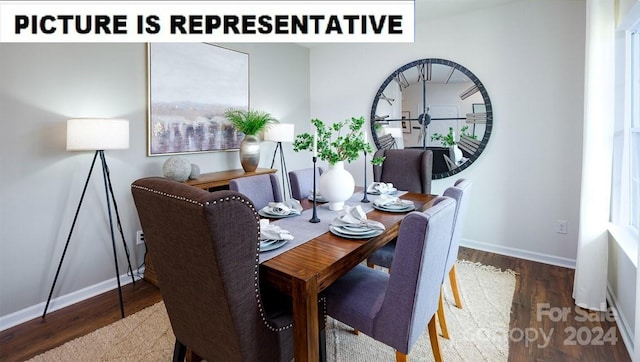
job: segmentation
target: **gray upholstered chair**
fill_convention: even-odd
[[[385,157],[383,165],[373,165],[373,173],[374,181],[392,183],[398,189],[412,192],[428,194],[431,192],[432,166],[433,162],[433,154],[431,150],[411,149],[380,149],[374,153],[374,157]]]
[[[289,172],[290,186],[291,186],[292,196],[294,199],[301,200],[306,199],[311,193],[313,186],[314,168],[307,168]],[[319,184],[319,176],[323,173],[323,169],[317,166],[316,171],[316,186],[320,185]]]
[[[455,267],[460,244],[461,234],[468,207],[468,200],[472,182],[465,179],[458,179],[453,185],[445,190],[443,195],[452,198],[456,201],[455,216],[454,216],[450,247],[447,258],[446,267],[446,273],[448,273],[455,303],[458,308],[462,308],[462,304],[457,279]],[[391,267],[395,252],[395,242],[392,242],[379,249],[367,259],[367,265],[370,267],[377,265],[388,268],[392,268]],[[448,332],[445,319],[443,306],[442,293],[439,302],[440,306],[438,311],[441,328],[444,337],[448,339]]]
[[[283,198],[282,193],[278,179],[274,174],[263,174],[233,179],[229,181],[229,186],[230,190],[239,192],[248,197],[253,203],[258,211],[268,205],[271,202],[282,202]]]
[[[405,361],[412,347],[428,325],[430,340],[436,361],[442,360],[436,328],[436,312],[451,239],[451,232],[455,208],[455,200],[443,196],[436,199],[433,206],[423,212],[414,211],[407,215],[401,223],[398,236],[395,255],[392,265],[393,273],[389,274],[378,270],[359,265],[340,278],[325,290],[327,301],[327,311],[330,316],[346,324],[395,349],[397,361]]]
[[[153,261],[161,292],[176,340],[173,361],[183,361],[187,348],[198,356],[210,361],[290,361],[293,356],[292,318],[289,298],[263,287],[260,283],[258,261],[259,235],[259,222],[253,204],[242,194],[229,190],[210,192],[163,178],[154,177],[136,180],[132,185],[132,193],[144,233],[150,257]]]

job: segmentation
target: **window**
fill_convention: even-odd
[[[611,202],[611,231],[616,240],[629,257],[637,263],[638,249],[638,240],[640,225],[640,16],[631,21],[632,25],[619,30],[616,42],[616,61],[615,118],[614,125],[612,185]]]
[[[640,129],[640,32],[637,30],[630,34],[630,71],[631,75],[630,104],[630,175],[629,179],[630,185],[630,193],[629,212],[630,218],[629,223],[637,232],[640,227]]]

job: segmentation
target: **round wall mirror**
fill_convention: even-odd
[[[493,121],[492,107],[490,99],[482,82],[468,69],[454,62],[442,59],[429,58],[413,61],[395,70],[380,86],[373,101],[370,118],[372,137],[378,149],[407,148],[427,149],[433,151],[433,179],[445,178],[463,170],[473,163],[483,151],[490,137]]]

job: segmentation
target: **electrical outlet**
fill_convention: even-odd
[[[138,230],[136,233],[136,243],[137,245],[142,244],[145,242],[144,235],[142,230]]]
[[[567,234],[567,221],[559,220],[557,220],[556,223],[556,233],[565,234]]]

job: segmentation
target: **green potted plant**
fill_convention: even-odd
[[[258,134],[271,124],[279,122],[267,112],[250,109],[246,109],[230,108],[224,114],[225,116],[238,131],[245,135],[240,145],[240,156],[241,164],[245,172],[254,172],[258,165],[260,156],[260,141]]]
[[[297,136],[293,143],[294,151],[310,150],[314,152],[314,156],[329,163],[329,170],[320,176],[319,190],[323,197],[329,201],[329,209],[338,210],[342,209],[344,202],[353,194],[355,183],[351,174],[344,169],[344,162],[351,162],[357,159],[361,152],[373,153],[373,149],[367,140],[362,128],[365,121],[363,117],[357,118],[353,118],[327,125],[317,118],[311,121],[316,130],[314,134],[304,133]],[[385,158],[377,157],[370,161],[374,164],[381,164]]]
[[[462,157],[462,151],[458,148],[456,139],[455,138],[455,134],[453,128],[449,126],[449,130],[448,134],[444,135],[437,133],[432,134],[431,139],[433,141],[440,141],[443,147],[449,148],[450,152],[449,158],[454,162],[458,162]],[[460,129],[461,134],[471,138],[476,138],[476,136],[468,133],[467,134],[468,128],[467,124]]]

